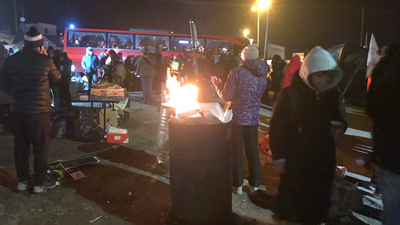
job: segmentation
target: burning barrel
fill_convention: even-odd
[[[231,182],[231,123],[206,125],[188,125],[176,123],[169,123],[170,165],[170,183],[173,213],[182,220],[194,223],[209,223],[221,221],[227,219],[231,212],[232,205]]]

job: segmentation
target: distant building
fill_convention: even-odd
[[[16,36],[13,42],[12,43],[18,46],[20,50],[23,46],[23,41],[24,33],[28,31],[31,26],[35,26],[41,34],[42,34],[44,43],[44,47],[47,48],[50,46],[54,47],[56,49],[61,49],[62,47],[61,43],[60,42],[60,35],[58,35],[57,30],[57,26],[52,24],[38,22],[36,23],[21,23],[19,27],[21,31]]]
[[[57,26],[52,24],[38,22],[36,23],[21,23],[19,27],[22,32],[23,33],[27,32],[31,26],[32,26],[36,27],[39,32],[43,35],[57,35]]]

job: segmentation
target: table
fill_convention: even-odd
[[[106,113],[107,103],[110,104],[110,108],[115,107],[114,106],[114,104],[119,102],[121,101],[109,100],[94,100],[88,99],[90,100],[73,100],[71,101],[73,106],[81,106],[82,108],[82,103],[87,103],[91,105],[89,106],[91,109],[98,108],[104,109],[103,120],[103,129],[106,130]],[[93,121],[93,116],[91,113],[90,116],[91,121]],[[95,105],[102,105],[99,107],[95,107]],[[126,100],[127,97],[126,96],[124,100]],[[99,103],[100,104],[95,104],[95,103]],[[78,104],[73,104],[76,103]],[[85,107],[84,105],[83,107]],[[112,107],[111,106],[112,104]]]

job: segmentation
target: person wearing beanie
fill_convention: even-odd
[[[31,27],[24,35],[24,46],[22,50],[7,58],[3,66],[0,70],[0,88],[12,97],[10,112],[11,110],[12,127],[14,135],[15,151],[15,164],[19,181],[17,188],[18,192],[27,190],[29,179],[30,181],[29,168],[30,145],[33,144],[34,162],[34,193],[42,193],[44,188],[51,188],[55,187],[55,183],[46,180],[47,170],[47,152],[51,137],[50,118],[49,114],[51,109],[50,83],[56,83],[60,81],[61,75],[50,57],[46,53],[44,49],[42,36],[35,27]]]
[[[86,50],[86,54],[82,59],[82,60],[81,64],[83,69],[85,70],[87,78],[88,78],[89,85],[92,85],[92,83],[97,83],[98,71],[100,65],[99,60],[99,58],[94,54],[93,49],[92,47],[88,47]]]
[[[341,93],[337,85],[342,78],[343,73],[339,66],[329,53],[320,47],[315,47],[308,54],[300,68],[294,73],[291,84],[281,91],[275,104],[270,122],[270,130],[269,135],[274,167],[281,174],[280,195],[280,210],[284,224],[318,224],[325,223],[328,218],[328,211],[331,205],[331,199],[335,176],[336,164],[336,154],[335,139],[345,132],[347,125],[347,115],[345,111]]]
[[[212,81],[220,98],[228,102],[233,113],[233,120],[232,137],[233,141],[232,152],[232,179],[233,191],[237,194],[242,194],[242,189],[244,176],[243,169],[243,145],[244,145],[249,167],[249,175],[248,179],[250,187],[250,194],[256,194],[259,186],[261,185],[261,167],[258,146],[258,127],[259,121],[260,101],[267,84],[267,80],[268,66],[262,61],[258,59],[258,45],[250,45],[243,49],[241,55],[242,61],[240,66],[231,70],[226,82],[224,86],[220,78],[212,77]]]

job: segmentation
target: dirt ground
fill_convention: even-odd
[[[159,119],[159,104],[147,105],[141,105],[139,96],[134,93],[131,103],[130,121],[124,126],[129,130],[130,139],[129,143],[119,145],[120,147],[98,155],[101,160],[100,164],[83,166],[81,169],[87,177],[77,181],[69,179],[67,183],[47,191],[46,194],[34,195],[29,192],[19,193],[15,191],[17,183],[14,166],[13,151],[13,136],[9,133],[0,136],[0,225],[51,224],[69,225],[76,224],[109,224],[116,225],[133,224],[137,225],[182,224],[188,224],[176,218],[171,212],[171,204],[169,179],[161,176],[155,167],[156,161],[155,157]],[[233,213],[227,220],[215,224],[248,224],[252,225],[275,224],[279,223],[273,212],[276,200],[277,188],[279,181],[277,174],[272,170],[271,160],[264,156],[263,160],[262,179],[264,198],[251,198],[246,194],[240,196],[233,194]],[[52,141],[49,152],[49,161],[61,159],[66,159],[106,148],[112,145],[105,143],[82,143],[64,139],[62,140]],[[248,193],[248,187],[243,189]]]

